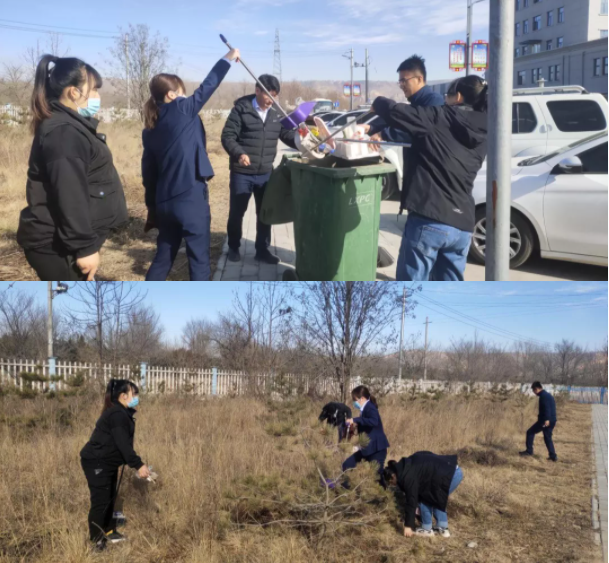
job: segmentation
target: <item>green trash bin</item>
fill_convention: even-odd
[[[380,209],[383,176],[397,171],[393,165],[382,163],[366,164],[352,163],[351,167],[335,167],[338,161],[332,157],[307,163],[299,159],[291,159],[287,164],[291,171],[296,259],[296,271],[287,270],[283,280],[298,279],[312,281],[363,281],[376,279]]]

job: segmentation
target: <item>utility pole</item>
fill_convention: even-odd
[[[399,352],[399,356],[398,377],[401,382],[402,378],[403,353],[404,321],[405,323],[406,298],[406,289],[404,286],[403,291],[402,305],[401,326],[400,339]]]
[[[514,32],[514,3],[503,0],[490,0],[489,46],[490,54],[488,77],[489,104],[488,121],[494,125],[489,131],[488,140],[486,207],[486,246],[485,277],[486,281],[509,281],[510,243],[511,169],[511,150],[513,58]]]
[[[126,70],[126,76],[127,98],[127,108],[129,112],[131,108],[130,89],[130,71],[129,48],[129,38],[128,34],[125,34],[124,45],[125,52]]]
[[[473,4],[471,0],[467,0],[467,17],[466,40],[465,65],[465,72],[467,77],[470,73],[470,52],[471,44],[472,22],[472,18]]]
[[[52,286],[52,281],[48,282],[47,300],[48,304],[47,327],[47,346],[48,368],[48,373],[50,381],[50,389],[54,391],[55,389],[55,381],[52,380],[56,374],[56,366],[53,345],[53,300],[56,294],[58,295],[67,292],[68,286],[61,282],[57,282],[57,288],[54,290]]]
[[[425,325],[425,337],[424,358],[424,364],[423,379],[426,380],[427,378],[427,361],[428,339],[428,330],[429,320],[427,316],[426,318]]]
[[[353,48],[351,48],[350,53],[350,111],[354,110],[353,109],[353,71],[354,65],[353,52]]]
[[[370,100],[369,99],[369,76],[368,72],[369,66],[369,61],[368,50],[366,47],[365,52],[365,103],[368,104]]]
[[[281,56],[280,47],[279,30],[280,29],[276,28],[275,40],[274,49],[274,58],[273,73],[277,77],[281,85],[282,83],[282,73]]]
[[[350,281],[346,281],[346,289],[344,313],[344,334],[342,367],[343,371],[342,378],[342,400],[346,403],[347,393],[347,385],[350,381],[351,373],[351,353],[350,330],[350,320],[351,311],[353,286],[354,282]],[[347,371],[345,364],[349,361],[349,367]]]

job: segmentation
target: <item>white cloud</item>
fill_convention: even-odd
[[[584,284],[567,284],[567,285],[555,290],[557,294],[558,293],[573,293],[584,294],[599,291],[607,290],[607,286],[591,283],[586,283]]]
[[[268,34],[270,32],[262,30],[259,30],[255,32],[254,35],[259,36],[263,36]]]

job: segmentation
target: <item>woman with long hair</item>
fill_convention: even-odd
[[[360,385],[352,390],[353,405],[361,414],[357,417],[347,420],[347,425],[357,424],[358,433],[366,434],[369,439],[368,443],[364,448],[357,451],[343,462],[342,468],[343,472],[356,467],[361,461],[374,462],[378,467],[379,481],[384,487],[383,471],[389,445],[388,440],[384,432],[383,426],[376,400],[366,386]]]
[[[211,219],[209,202],[208,181],[213,177],[214,173],[206,151],[206,135],[199,113],[229,71],[232,61],[239,59],[239,49],[233,49],[217,63],[191,97],[186,97],[184,82],[175,74],[158,74],[150,80],[150,98],[146,103],[144,111],[145,127],[142,136],[144,150],[142,158],[142,173],[148,217],[145,230],[158,227],[157,252],[146,276],[146,281],[164,281],[168,276],[182,241],[185,240],[191,281],[209,281],[211,273],[210,260],[210,231]]]
[[[132,381],[111,379],[107,386],[102,413],[89,440],[80,453],[81,463],[90,491],[91,504],[88,518],[89,536],[97,549],[105,549],[107,542],[114,543],[122,541],[126,538],[116,530],[116,522],[114,518],[114,506],[120,484],[118,476],[119,468],[125,464],[137,471],[138,477],[146,479],[150,476],[149,468],[136,453],[133,446],[135,429],[135,421],[134,416],[139,403],[138,388]]]
[[[100,250],[111,230],[126,222],[128,217],[123,188],[104,135],[97,132],[98,122],[94,117],[99,109],[102,78],[94,68],[78,58],[44,55],[37,65],[31,102],[33,142],[30,154],[26,189],[27,207],[21,211],[17,240],[24,249],[26,258],[41,280],[93,280],[100,263]]]
[[[479,76],[471,75],[459,79],[451,90],[450,105],[434,107],[416,107],[380,97],[373,102],[373,109],[388,125],[411,134],[412,143],[404,187],[402,191],[400,213],[406,208],[408,215],[397,263],[396,280],[401,281],[421,280],[450,281],[463,281],[466,262],[475,222],[475,207],[472,193],[474,180],[487,155],[487,84]]]

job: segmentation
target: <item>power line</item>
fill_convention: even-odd
[[[38,24],[12,20],[2,19],[0,17],[0,22],[4,22],[12,24],[18,24],[30,26],[50,28],[64,29],[82,32],[95,33],[109,34],[114,35],[118,35],[117,31],[112,31],[98,30],[78,28],[63,26],[59,26],[48,24]]]
[[[81,37],[92,38],[96,38],[110,40],[120,36],[117,34],[114,36],[108,36],[94,35],[86,33],[78,33],[59,31],[53,30],[35,29],[31,29],[12,25],[0,24],[0,28],[1,28],[19,31],[23,31],[39,33],[54,33],[59,35]]]

